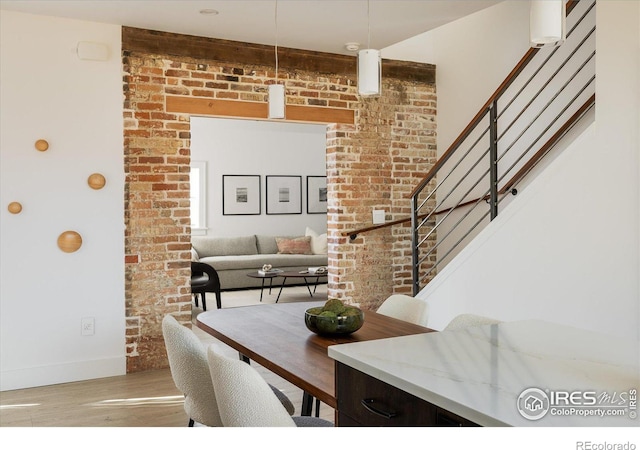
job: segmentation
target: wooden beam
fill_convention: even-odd
[[[250,118],[266,119],[268,107],[266,103],[241,101],[221,100],[194,97],[172,96],[166,96],[166,111],[170,113],[184,113],[198,115]]]
[[[136,52],[192,58],[198,60],[212,60],[233,64],[255,65],[270,67],[274,65],[274,46],[263,45],[186,35],[127,27],[122,27],[122,48],[124,52]],[[293,72],[304,71],[345,76],[355,80],[357,73],[357,58],[353,56],[279,47],[279,68]],[[435,66],[431,64],[390,60],[383,60],[382,67],[383,76],[401,80],[435,84]]]
[[[166,111],[173,113],[183,113],[195,115],[260,119],[268,119],[268,103],[226,100],[178,96],[166,96]],[[354,110],[296,105],[286,105],[286,121],[293,121],[319,123],[326,123],[355,124]]]
[[[341,109],[322,107],[317,107],[298,105],[286,105],[286,120],[290,121],[311,122],[323,123],[330,124],[334,123],[345,124],[355,124],[355,115],[353,110]]]
[[[436,85],[436,77],[435,65],[405,61],[391,60],[382,59],[382,79],[391,78],[406,81],[417,82]]]

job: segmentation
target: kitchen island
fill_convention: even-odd
[[[636,427],[640,425],[638,418],[637,393],[640,386],[639,343],[562,325],[536,320],[529,320],[362,342],[329,346],[328,355],[336,361],[336,389],[338,400],[338,426],[442,426],[446,425],[515,426],[613,426]]]

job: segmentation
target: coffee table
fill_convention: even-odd
[[[270,282],[269,287],[269,294],[271,294],[272,285],[273,281],[273,278],[277,277],[280,273],[262,274],[260,274],[257,270],[256,272],[252,272],[247,274],[248,277],[261,279],[262,280],[261,285],[260,302],[262,302],[263,295],[263,291],[265,286],[265,279],[269,279]]]
[[[276,302],[277,303],[279,299],[286,282],[287,278],[301,278],[303,279],[311,297],[312,297],[315,292],[320,278],[329,276],[327,272],[320,274],[312,274],[308,271],[296,272],[283,272],[276,275],[283,278],[282,284],[280,288]],[[313,279],[311,278],[315,278],[315,282],[313,282],[314,288],[313,293],[310,288],[309,279]]]

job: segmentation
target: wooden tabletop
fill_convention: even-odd
[[[343,337],[325,337],[316,335],[307,329],[304,322],[304,311],[310,307],[322,306],[325,302],[296,302],[292,303],[269,304],[213,310],[201,313],[197,318],[197,326],[216,338],[335,409],[337,405],[335,393],[335,361],[327,355],[327,347],[332,345],[430,332],[434,330],[365,310],[365,321],[363,327],[353,334]]]

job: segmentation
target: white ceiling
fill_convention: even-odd
[[[162,31],[252,43],[274,45],[276,37],[275,0],[87,0],[22,0],[16,1],[0,0],[0,8],[37,14],[64,17]],[[358,42],[366,49],[368,39],[367,0],[279,0],[277,5],[278,11],[278,46],[342,54],[351,54],[343,46],[348,42]],[[500,2],[502,0],[370,0],[370,43],[372,48],[384,48]],[[203,15],[198,12],[204,9],[218,10],[218,15]]]

